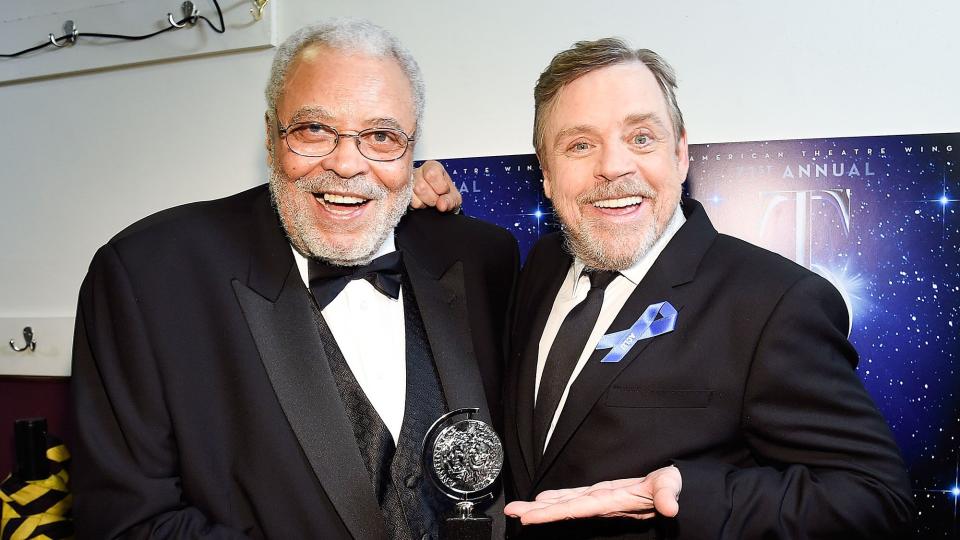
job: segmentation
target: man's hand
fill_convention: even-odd
[[[456,212],[462,204],[462,197],[449,175],[442,165],[436,161],[427,161],[421,167],[414,170],[414,192],[411,204],[412,208],[417,209],[431,207],[435,207],[441,212]]]
[[[611,517],[647,519],[658,514],[667,517],[675,517],[679,510],[678,500],[682,485],[681,474],[675,466],[669,466],[655,471],[645,477],[600,482],[593,486],[545,491],[539,494],[534,502],[516,501],[506,505],[504,512],[509,516],[520,518],[524,525],[574,519],[598,517]]]

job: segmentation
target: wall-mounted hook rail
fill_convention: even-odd
[[[58,43],[57,39],[53,33],[48,34],[48,38],[51,44],[59,48],[75,44],[79,33],[74,21],[68,19],[64,24],[64,36],[59,39],[64,39],[68,42],[63,44]]]
[[[64,25],[64,35],[58,37],[51,33],[46,40],[39,44],[13,53],[0,53],[0,58],[14,58],[52,46],[62,48],[77,43],[78,38],[103,38],[136,41],[150,38],[169,31],[195,25],[199,21],[205,21],[214,32],[221,34],[226,31],[222,10],[217,0],[212,0],[219,20],[219,27],[205,16],[199,14],[199,10],[193,2],[188,0],[183,2],[181,6],[184,16],[180,21],[174,20],[172,13],[167,13],[166,21],[168,25],[161,29],[147,34],[139,35],[133,35],[93,32],[79,32],[75,23],[71,20],[66,21]],[[255,17],[259,20],[267,0],[255,0],[259,10]]]
[[[35,351],[38,343],[35,341],[33,332],[31,327],[28,326],[23,329],[23,337],[26,344],[22,347],[17,347],[14,339],[9,340],[9,347],[16,352],[22,352],[28,350]]]
[[[198,18],[199,10],[190,0],[183,2],[181,7],[183,12],[185,22],[179,24],[174,19],[172,13],[167,13],[167,20],[172,27],[178,28],[182,28],[186,26],[195,24]]]

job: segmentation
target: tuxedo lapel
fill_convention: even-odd
[[[285,238],[278,229],[270,208],[266,205],[267,215],[261,207],[260,228],[253,233],[260,236],[254,247],[247,285],[234,278],[232,285],[279,403],[313,471],[350,533],[356,538],[384,538],[386,534],[381,512],[373,492],[368,475],[357,448],[351,423],[347,417],[331,372],[311,309],[309,297]]]
[[[467,407],[479,408],[481,418],[489,423],[491,419],[483,383],[475,354],[467,309],[464,267],[461,261],[444,261],[437,257],[425,243],[429,238],[400,227],[396,236],[397,245],[404,253],[404,267],[413,289],[447,403],[451,410]]]
[[[523,298],[533,305],[529,308],[521,307],[523,312],[516,315],[523,320],[517,321],[519,330],[515,336],[523,341],[518,371],[515,375],[513,395],[517,397],[514,417],[516,434],[528,478],[532,481],[534,477],[536,453],[542,449],[535,448],[533,432],[534,394],[536,383],[536,373],[540,340],[555,299],[563,282],[572,261],[571,257],[564,252],[558,236],[549,240],[542,261],[529,271],[536,273],[543,271],[550,278],[534,280],[531,293]]]
[[[489,410],[473,346],[466,304],[463,264],[458,261],[437,279],[411,258],[405,259],[404,263],[420,309],[422,319],[446,400],[450,410],[467,407],[480,408],[481,417],[490,423]]]
[[[693,280],[700,262],[716,236],[716,232],[697,201],[685,199],[683,207],[687,221],[675,235],[628,299],[605,334],[624,330],[631,327],[650,305],[665,301],[670,302],[679,313],[676,325],[686,324],[682,316],[684,301],[682,293],[677,288]],[[539,468],[534,475],[534,489],[558,457],[565,446],[603,394],[622,371],[636,361],[663,361],[667,360],[644,356],[644,351],[659,337],[655,336],[638,341],[619,362],[601,363],[608,350],[594,351],[587,363],[571,386],[568,397],[546,449]]]

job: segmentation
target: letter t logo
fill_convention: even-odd
[[[793,260],[807,268],[812,268],[811,252],[813,223],[818,215],[815,211],[821,205],[815,205],[814,201],[825,204],[838,214],[845,234],[849,234],[851,217],[851,190],[847,188],[802,190],[762,192],[763,213],[760,226],[761,236],[765,233],[775,212],[782,204],[794,202],[795,248]]]

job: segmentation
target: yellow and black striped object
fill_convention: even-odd
[[[71,457],[65,445],[52,441],[46,452],[51,474],[46,479],[27,481],[21,480],[12,475],[7,477],[0,485],[0,502],[2,509],[0,516],[0,540],[52,539],[65,539],[73,537],[73,525],[69,516],[72,503],[72,497],[69,491],[69,475],[66,467]]]

